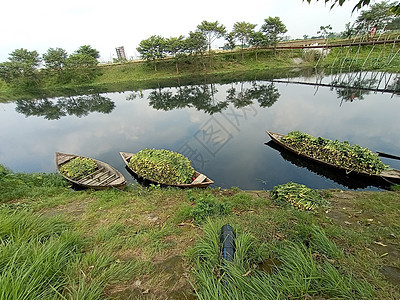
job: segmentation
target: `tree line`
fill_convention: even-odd
[[[258,25],[247,22],[236,22],[229,33],[226,27],[218,22],[203,21],[194,31],[190,31],[187,37],[183,36],[165,38],[159,35],[154,35],[141,41],[137,49],[141,58],[151,63],[157,72],[157,62],[166,57],[170,57],[174,61],[176,72],[179,73],[179,65],[182,61],[199,64],[205,69],[207,62],[212,68],[213,60],[212,44],[219,38],[225,38],[224,49],[231,50],[240,47],[243,59],[244,48],[252,47],[257,61],[257,53],[260,48],[275,46],[282,38],[283,34],[287,32],[285,24],[277,17],[267,17],[258,30],[254,30]],[[84,45],[70,55],[62,48],[51,48],[41,57],[37,51],[29,51],[23,48],[12,51],[7,62],[0,63],[0,79],[9,84],[23,88],[30,87],[36,87],[42,85],[87,83],[98,75],[99,71],[96,67],[100,56],[98,51],[90,46]],[[400,28],[399,6],[398,2],[392,3],[385,1],[380,3],[372,4],[369,9],[362,12],[353,25],[346,23],[346,30],[342,33],[342,37],[349,37],[357,32],[365,31],[376,25],[378,30],[395,30]],[[318,33],[325,37],[333,37],[332,26],[322,26]],[[333,6],[337,4],[341,5],[347,0],[323,0],[327,2],[333,2]],[[368,0],[360,0],[358,8],[370,3]]]
[[[190,58],[202,57],[208,52],[210,67],[212,64],[212,45],[216,39],[223,38],[227,41],[223,49],[233,49],[239,45],[242,50],[248,46],[252,46],[256,48],[274,46],[282,39],[282,35],[287,32],[286,26],[282,22],[279,17],[268,17],[264,22],[258,31],[254,31],[257,25],[247,22],[236,22],[231,32],[227,31],[225,26],[221,24],[217,21],[213,22],[205,21],[198,25],[195,31],[190,31],[187,37],[184,36],[165,38],[159,35],[153,35],[147,39],[142,40],[137,48],[141,58],[153,64],[155,71],[157,71],[157,62],[167,56],[172,57],[175,61],[176,72],[179,73],[179,61],[183,58],[192,57]]]
[[[22,48],[14,50],[10,55],[8,61],[0,63],[0,78],[7,83],[23,88],[36,87],[42,84],[45,78],[52,83],[61,84],[76,83],[80,83],[89,81],[95,77],[97,73],[95,67],[98,63],[99,53],[100,52],[88,45],[84,45],[70,55],[63,48],[49,48],[45,54],[41,55],[35,50],[31,51]],[[38,72],[39,68],[42,71]]]

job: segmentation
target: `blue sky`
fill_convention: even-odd
[[[336,7],[331,10],[329,4],[325,5],[323,0],[317,2],[313,0],[311,5],[301,0],[221,0],[185,1],[181,0],[167,1],[163,0],[143,1],[121,0],[108,1],[88,0],[70,0],[66,1],[48,0],[15,0],[0,2],[0,10],[2,14],[0,21],[0,62],[6,61],[13,50],[23,48],[30,50],[36,50],[41,54],[45,53],[47,49],[59,47],[65,49],[68,53],[72,53],[82,45],[90,45],[100,51],[102,61],[108,61],[115,57],[115,47],[124,45],[128,57],[134,57],[138,55],[136,48],[141,41],[155,34],[167,37],[185,35],[194,30],[203,20],[212,21],[218,21],[231,31],[234,23],[242,21],[257,24],[257,31],[263,23],[265,18],[279,16],[288,29],[287,35],[293,38],[301,38],[305,35],[315,36],[321,25],[331,25],[336,33],[343,31],[346,23],[355,21],[359,13],[351,11],[358,0],[348,0],[343,7]],[[224,41],[218,41],[222,45]]]

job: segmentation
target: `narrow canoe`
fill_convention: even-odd
[[[95,189],[99,190],[109,188],[122,188],[126,185],[126,181],[123,175],[117,170],[108,164],[98,160],[90,158],[95,162],[97,166],[96,170],[90,174],[78,180],[74,180],[66,176],[60,172],[61,166],[71,160],[78,157],[85,157],[72,154],[68,154],[56,152],[56,163],[57,171],[66,179],[74,184],[87,188]]]
[[[214,182],[205,175],[195,171],[194,175],[194,179],[192,183],[188,184],[169,184],[155,181],[151,179],[145,178],[138,174],[136,170],[130,168],[129,163],[130,160],[134,154],[125,152],[120,152],[120,154],[127,167],[129,171],[133,173],[136,178],[140,181],[144,181],[147,183],[154,184],[158,184],[164,186],[170,186],[182,188],[205,188],[214,183]]]
[[[285,135],[268,131],[266,131],[267,133],[273,141],[282,147],[300,156],[305,158],[336,169],[344,171],[348,173],[350,172],[359,175],[373,179],[382,179],[388,181],[389,183],[393,183],[400,184],[400,170],[392,169],[383,171],[379,174],[370,174],[366,172],[360,172],[354,171],[332,164],[319,159],[314,158],[301,153],[281,141],[281,138],[285,136]]]

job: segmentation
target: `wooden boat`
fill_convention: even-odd
[[[365,172],[360,172],[349,170],[345,168],[323,161],[324,160],[314,158],[301,153],[281,141],[281,138],[285,136],[281,134],[268,131],[266,131],[267,133],[273,141],[282,147],[300,156],[310,160],[324,165],[335,169],[344,171],[347,173],[351,172],[361,176],[370,178],[371,179],[376,179],[388,181],[389,183],[393,183],[400,184],[400,170],[392,169],[383,171],[379,174],[372,174]]]
[[[71,160],[77,157],[83,157],[72,154],[68,154],[56,152],[56,163],[57,171],[65,178],[72,183],[86,188],[97,189],[97,190],[109,188],[122,188],[126,185],[126,181],[123,175],[117,170],[108,164],[101,161],[91,158],[96,163],[97,167],[95,171],[88,175],[78,180],[74,180],[66,176],[60,172],[61,166]]]
[[[195,172],[193,177],[195,178],[192,183],[186,184],[170,184],[159,182],[146,178],[142,177],[141,175],[137,173],[137,171],[131,168],[130,169],[129,162],[130,160],[134,154],[125,152],[120,152],[120,154],[122,158],[125,163],[127,168],[135,177],[138,181],[144,181],[144,183],[153,184],[158,184],[164,186],[170,186],[182,188],[205,188],[214,183],[214,182],[205,175],[200,173],[196,171]]]

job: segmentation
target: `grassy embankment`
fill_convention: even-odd
[[[241,52],[225,53],[213,53],[211,65],[208,56],[182,59],[178,64],[179,72],[177,74],[175,62],[172,58],[157,61],[157,71],[154,70],[154,64],[142,61],[133,61],[119,64],[99,65],[97,69],[99,75],[91,82],[84,82],[80,84],[56,84],[50,80],[44,80],[41,87],[32,91],[20,90],[5,83],[0,80],[0,99],[7,100],[14,100],[24,98],[34,98],[40,96],[53,97],[68,94],[85,93],[93,89],[100,92],[109,92],[153,88],[161,86],[175,86],[179,84],[190,84],[201,83],[205,80],[219,82],[230,82],[239,78],[254,80],[258,76],[266,77],[287,76],[290,68],[299,66],[293,63],[292,58],[298,57],[302,55],[299,50],[276,52],[269,50],[259,50],[255,59],[255,51],[247,52],[242,59]],[[304,61],[301,65],[303,67],[311,67],[313,63]]]
[[[211,189],[190,191],[152,187],[129,186],[123,191],[114,190],[96,191],[71,191],[61,177],[55,174],[15,174],[0,167],[0,299],[195,299],[196,295],[202,299],[399,299],[400,241],[400,192],[346,192],[335,190],[320,192],[331,204],[316,211],[300,211],[274,202],[267,191],[245,192],[234,188],[229,190]],[[236,232],[236,255],[233,263],[222,263],[219,253],[219,229],[226,223],[231,224]]]
[[[199,84],[205,82],[214,82],[221,83],[234,81],[276,78],[299,75],[299,68],[311,68],[317,65],[320,68],[332,68],[336,72],[342,72],[364,70],[377,70],[400,73],[400,60],[397,55],[391,59],[398,49],[400,45],[383,45],[341,48],[332,48],[327,57],[320,59],[320,52],[313,50],[305,51],[297,49],[275,50],[245,50],[243,54],[240,50],[229,52],[219,52],[213,54],[211,64],[209,57],[185,58],[178,62],[179,73],[177,73],[175,61],[170,58],[157,62],[157,72],[154,68],[154,63],[139,61],[133,61],[119,64],[99,65],[96,69],[99,75],[93,81],[70,84],[55,84],[51,77],[43,81],[40,87],[30,90],[21,90],[16,87],[11,86],[0,80],[0,97],[3,101],[44,97],[52,97],[85,93],[95,90],[99,92],[113,92],[190,84]]]

